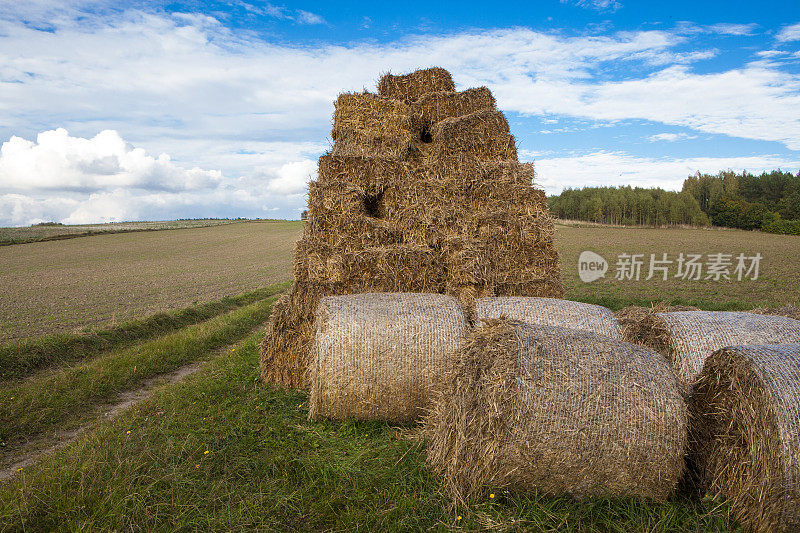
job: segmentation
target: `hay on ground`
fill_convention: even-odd
[[[514,296],[510,297],[493,297],[477,299],[475,303],[475,317],[480,320],[487,319],[497,319],[503,317],[531,324],[565,327],[602,335],[615,339],[621,340],[621,334],[613,312],[606,308],[601,306],[553,298],[523,297]]]
[[[485,485],[537,490],[549,494],[570,494],[574,496],[636,496],[663,500],[673,491],[683,472],[687,422],[684,402],[664,357],[639,346],[567,328],[531,325],[513,321],[489,319],[470,333],[463,348],[458,351],[424,423],[428,447],[428,464],[443,477],[444,487],[458,501]]]
[[[428,93],[444,91],[455,91],[455,85],[449,72],[439,67],[421,69],[405,75],[395,75],[388,73],[382,76],[378,84],[378,94],[382,96],[396,99],[407,102],[411,102]]]
[[[438,294],[409,294],[384,293],[380,294],[360,294],[322,298],[316,316],[316,327],[309,370],[310,384],[310,418],[346,418],[415,421],[429,405],[434,382],[448,369],[453,353],[466,335],[468,322],[456,299]]]
[[[757,345],[728,347],[718,351],[708,358],[689,399],[690,421],[690,436],[693,452],[690,456],[691,469],[702,490],[727,497],[731,514],[748,530],[761,532],[800,531],[800,344],[788,345]]]
[[[643,320],[644,335],[642,339],[643,343],[666,356],[672,366],[682,390],[685,394],[689,393],[705,361],[712,353],[726,346],[758,344],[777,344],[800,343],[800,321],[778,316],[769,316],[740,312],[686,311],[679,312],[651,314]]]

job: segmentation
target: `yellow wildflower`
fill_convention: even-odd
[[[495,498],[495,494],[493,493],[492,493],[489,495],[490,499],[494,499]]]
[[[206,450],[205,452],[204,450],[204,455],[211,453],[208,451],[210,450]]]
[[[459,521],[463,518],[461,517],[463,516],[459,515],[455,518]]]
[[[129,429],[126,433],[126,434],[130,434],[131,432]]]

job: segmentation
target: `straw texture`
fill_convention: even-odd
[[[466,336],[468,325],[461,306],[454,298],[441,294],[371,293],[323,298],[318,306],[310,366],[310,419],[337,418],[375,419],[402,422],[417,420],[431,400],[433,384],[449,366],[453,353]]]
[[[663,301],[654,304],[650,307],[630,306],[618,310],[615,314],[624,341],[647,346],[645,340],[648,335],[648,329],[644,324],[644,319],[655,313],[659,313],[685,311],[698,311],[699,308],[691,306],[672,306]]]
[[[485,485],[534,489],[551,494],[567,493],[577,497],[631,495],[663,500],[673,491],[684,470],[684,454],[687,438],[686,407],[664,357],[639,346],[575,330],[549,326],[537,326],[514,321],[489,319],[473,330],[455,357],[453,368],[448,371],[429,415],[425,419],[424,432],[428,442],[428,463],[443,479],[443,485],[457,502]]]
[[[621,333],[614,314],[607,308],[600,306],[560,299],[529,297],[492,297],[476,299],[475,304],[475,319],[498,318],[504,317],[530,324],[557,326],[585,331],[621,340]]]
[[[726,347],[709,357],[689,399],[692,452],[690,459],[695,477],[702,489],[715,494],[722,494],[728,499],[731,513],[747,530],[763,532],[800,531],[800,344],[788,345],[759,345]]]
[[[334,144],[330,152],[320,156],[318,178],[309,184],[307,218],[302,239],[296,245],[293,271],[295,284],[285,306],[274,313],[261,348],[262,379],[279,387],[309,387],[300,368],[307,368],[316,307],[321,297],[366,292],[413,292],[442,293],[456,297],[471,312],[473,299],[480,296],[517,296],[562,297],[558,256],[553,243],[554,228],[544,192],[534,187],[533,165],[519,163],[508,124],[487,87],[457,92],[449,73],[439,67],[400,76],[386,74],[379,83],[379,93],[344,93],[337,98],[332,134]]]
[[[669,360],[685,394],[689,393],[706,359],[717,350],[727,346],[739,345],[785,343],[800,343],[800,321],[778,316],[759,315],[751,313],[738,312],[686,311],[684,312],[660,313],[653,314],[644,319],[643,323],[646,333],[642,340],[647,345],[665,355]]]

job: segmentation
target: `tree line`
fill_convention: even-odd
[[[800,172],[796,175],[778,170],[755,175],[745,172],[738,174],[729,170],[713,175],[698,173],[685,179],[681,192],[666,191],[660,188],[604,187],[587,187],[580,189],[566,189],[559,195],[548,198],[551,214],[556,217],[613,224],[662,226],[669,225],[721,226],[752,230],[757,229],[774,233],[800,234]]]

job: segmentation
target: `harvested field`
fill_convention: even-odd
[[[187,229],[235,223],[241,221],[222,219],[196,219],[194,220],[159,221],[118,222],[114,223],[70,225],[50,224],[37,225],[26,227],[14,227],[0,228],[0,245],[5,245],[54,240],[103,234],[145,231],[156,231],[170,229]]]
[[[293,243],[302,233],[302,222],[264,222],[230,224],[195,229],[129,233],[0,247],[0,344],[17,339],[90,327],[99,328],[166,310],[183,308],[198,303],[222,298],[290,279]]]
[[[800,306],[800,283],[796,273],[800,271],[800,236],[779,235],[731,229],[665,228],[634,228],[630,227],[567,225],[556,222],[555,243],[560,255],[562,278],[566,298],[604,305],[616,310],[632,303],[647,305],[664,300],[679,305],[695,305],[705,309],[728,310],[747,310],[755,307]],[[649,255],[667,253],[673,260],[681,253],[745,253],[749,256],[760,252],[763,257],[758,280],[735,281],[686,280],[671,276],[664,282],[659,275],[647,281]],[[578,256],[584,250],[595,251],[609,262],[609,269],[604,278],[591,283],[582,282],[578,276]],[[614,279],[617,255],[623,253],[645,253],[641,281]]]

